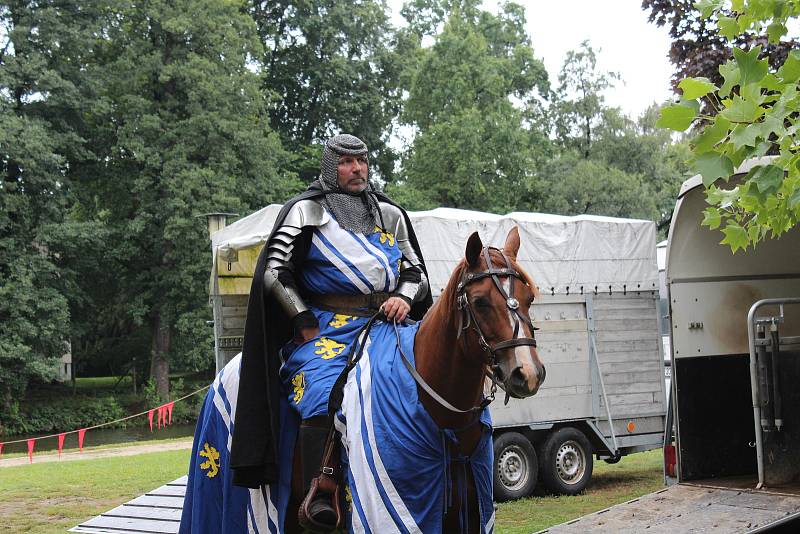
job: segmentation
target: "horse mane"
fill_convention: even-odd
[[[428,314],[433,318],[446,319],[439,316],[450,314],[455,303],[458,283],[462,278],[468,268],[466,259],[462,258],[456,266],[447,283],[436,302],[430,310]],[[516,268],[522,278],[531,289],[536,300],[540,295],[538,287],[530,276],[514,258],[513,261]],[[498,253],[490,248],[490,255]]]

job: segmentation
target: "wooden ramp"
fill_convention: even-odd
[[[187,481],[187,475],[182,477],[89,520],[71,529],[70,532],[105,534],[140,534],[144,533],[157,534],[174,534],[178,533]]]

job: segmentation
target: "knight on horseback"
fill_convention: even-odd
[[[346,350],[370,315],[382,308],[389,321],[403,322],[408,315],[419,320],[432,302],[422,257],[406,212],[370,185],[367,145],[355,136],[342,134],[329,139],[323,149],[320,176],[305,193],[286,203],[264,248],[255,273],[247,315],[236,424],[233,435],[231,462],[235,484],[251,487],[277,481],[281,458],[276,450],[292,441],[283,435],[294,425],[279,424],[280,393],[294,413],[283,418],[299,418],[293,466],[301,474],[291,493],[305,495],[318,472],[330,424],[327,414],[330,390],[346,364]],[[307,508],[311,525],[335,527],[337,515],[328,495],[322,492]]]

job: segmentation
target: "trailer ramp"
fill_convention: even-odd
[[[550,534],[571,534],[589,532],[596,532],[625,534],[644,533],[648,534],[685,532],[700,533],[753,533],[792,522],[800,525],[800,496],[686,484],[679,484],[541,531]]]

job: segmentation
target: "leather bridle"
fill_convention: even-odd
[[[537,347],[536,337],[517,337],[521,323],[528,325],[533,336],[535,329],[529,317],[520,311],[520,303],[514,296],[514,290],[515,280],[520,280],[523,284],[528,285],[526,279],[517,271],[512,268],[510,260],[503,250],[491,247],[501,254],[506,266],[502,268],[494,268],[489,252],[490,247],[482,247],[482,254],[487,266],[487,270],[475,273],[471,272],[465,273],[457,286],[457,304],[461,312],[459,319],[459,338],[462,333],[471,328],[477,333],[480,346],[484,352],[488,354],[487,363],[493,371],[497,365],[497,351],[518,346]],[[512,338],[492,345],[487,342],[468,297],[466,288],[469,284],[490,277],[506,303],[507,308],[512,312],[514,323]],[[510,296],[501,285],[500,278],[509,278]]]

